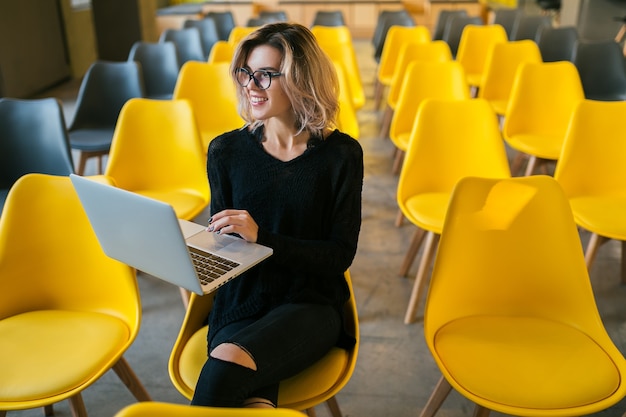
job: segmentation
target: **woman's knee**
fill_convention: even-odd
[[[255,371],[257,370],[257,366],[253,357],[246,349],[234,343],[225,342],[220,344],[213,349],[210,354],[211,357],[221,360],[225,362],[230,362]]]

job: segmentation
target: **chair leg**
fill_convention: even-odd
[[[401,227],[403,223],[404,219],[404,215],[400,209],[398,209],[395,222],[394,223],[395,226],[397,227]]]
[[[535,169],[538,162],[538,158],[534,156],[531,155],[528,160],[528,163],[524,175],[527,176],[533,175]]]
[[[473,417],[489,417],[490,412],[491,410],[480,405],[476,404],[474,410]]]
[[[78,169],[77,170],[77,174],[82,176],[84,173],[88,156],[86,152],[80,152],[80,153]]]
[[[426,242],[414,284],[404,321],[405,324],[409,324],[415,321],[415,317],[427,280],[427,273],[435,255],[439,239],[439,235],[432,232],[428,232]]]
[[[394,160],[392,167],[392,174],[395,175],[399,175],[401,171],[405,155],[405,152],[400,149],[396,149]]]
[[[84,402],[80,393],[79,393],[69,398],[70,403],[70,407],[71,413],[73,417],[88,417],[87,411]]]
[[[388,104],[384,111],[383,115],[381,119],[381,127],[379,133],[379,137],[383,139],[387,139],[389,137],[390,127],[394,112],[392,108]]]
[[[374,110],[377,111],[380,107],[384,93],[385,85],[379,81],[378,80],[375,84],[374,97]]]
[[[332,397],[326,401],[326,404],[330,413],[332,417],[342,417],[342,414],[335,396]]]
[[[1,410],[0,411],[0,417],[6,417],[7,413],[7,411]]]
[[[122,356],[113,367],[113,369],[118,376],[132,393],[138,401],[151,401],[151,398],[138,378],[123,356]]]
[[[306,412],[307,416],[312,417],[316,417],[316,413],[314,408],[313,407],[306,410]]]
[[[442,376],[438,382],[428,401],[422,411],[419,417],[433,417],[439,409],[449,394],[451,392],[452,388],[448,381]]]
[[[44,407],[43,412],[44,410],[44,416],[48,417],[53,416],[54,416],[54,411],[53,406],[52,404],[45,406]],[[1,417],[1,413],[0,416]]]
[[[184,288],[180,287],[180,291],[183,304],[185,308],[185,311],[188,307],[190,298],[190,292]]]
[[[595,260],[599,247],[604,243],[610,239],[599,235],[595,233],[592,233],[589,240],[585,253],[585,260],[587,268],[589,273],[591,272],[591,268]]]
[[[426,230],[419,228],[417,228],[413,236],[408,250],[403,261],[399,274],[400,276],[405,277],[408,273],[409,270],[417,254],[426,234]]]
[[[517,152],[513,159],[513,160],[511,164],[511,174],[514,176],[518,176],[521,171],[522,173],[522,167],[524,162],[528,157],[529,156],[521,152]]]

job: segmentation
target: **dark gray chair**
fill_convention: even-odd
[[[40,173],[52,175],[66,176],[74,172],[74,167],[67,129],[61,104],[56,98],[26,99],[0,98],[0,214],[4,205],[8,193],[13,184],[22,176],[29,173]]]
[[[432,36],[432,40],[443,40],[446,26],[449,19],[453,17],[466,17],[468,12],[464,9],[457,9],[455,10],[443,10],[439,13]]]
[[[384,45],[389,28],[394,25],[412,27],[416,25],[415,21],[407,11],[403,9],[404,10],[392,10],[394,11],[384,10],[380,12],[374,35],[374,60],[379,63]]]
[[[140,64],[134,61],[119,62],[103,61],[96,61],[88,69],[81,83],[76,100],[76,108],[74,118],[68,130],[71,148],[80,151],[80,155],[77,173],[83,176],[86,163],[88,159],[94,157],[98,157],[98,174],[103,172],[102,158],[109,152],[116,123],[122,106],[131,98],[145,96],[145,91]]]
[[[568,61],[573,63],[576,54],[577,46],[579,39],[579,35],[576,27],[572,26],[553,27],[542,27],[539,33],[537,42],[544,62]]]
[[[259,12],[259,18],[268,23],[275,22],[283,22],[288,21],[288,17],[286,12],[281,10],[276,10],[272,11],[268,10],[263,10]]]
[[[213,18],[207,17],[200,19],[188,19],[184,22],[183,27],[186,28],[196,27],[200,33],[200,39],[205,60],[207,60],[213,46],[219,39],[219,35],[216,24]]]
[[[621,101],[626,100],[626,72],[622,50],[619,44],[613,40],[605,40],[601,41],[579,41],[574,61],[579,73],[583,87],[586,99],[606,101]]]
[[[552,26],[552,20],[549,16],[541,15],[523,15],[518,19],[517,23],[513,29],[511,35],[511,40],[523,40],[528,39],[537,42],[539,34],[543,28]]]
[[[494,15],[493,24],[498,24],[502,26],[505,30],[507,34],[508,39],[510,40],[513,29],[523,14],[522,10],[515,8],[501,8],[494,10]]]
[[[220,41],[221,40],[227,41],[229,37],[231,31],[236,25],[233,15],[231,11],[224,11],[220,12],[216,11],[209,11],[204,17],[210,17],[214,20],[218,33]]]
[[[159,42],[173,42],[176,46],[178,61],[180,68],[186,61],[206,61],[202,44],[200,32],[197,27],[186,27],[188,28],[174,29],[165,29],[162,33],[159,39]]]
[[[177,79],[180,66],[178,62],[178,58],[175,44],[172,42],[150,42],[138,41],[133,44],[129,53],[128,60],[138,62],[141,66],[145,89],[145,97],[153,99],[171,99]]]
[[[456,56],[464,28],[468,25],[483,25],[483,22],[481,18],[477,16],[453,16],[448,19],[444,30],[443,39],[449,46],[453,58],[456,58]]]
[[[346,24],[343,14],[341,10],[318,10],[315,15],[311,26],[332,26],[330,27],[339,26],[345,26]]]

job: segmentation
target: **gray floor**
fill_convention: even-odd
[[[357,301],[362,339],[357,366],[351,380],[337,397],[344,416],[375,416],[416,417],[422,409],[440,375],[424,342],[422,322],[409,325],[402,324],[416,268],[414,264],[409,278],[399,277],[397,273],[414,228],[410,223],[398,228],[393,225],[396,212],[395,193],[397,178],[390,174],[392,147],[390,142],[377,137],[380,114],[372,109],[373,83],[375,69],[370,41],[357,41],[356,46],[364,83],[369,100],[359,114],[362,131],[361,143],[364,149],[366,173],[363,195],[363,221],[358,253],[351,268]],[[167,371],[168,356],[184,314],[178,289],[152,277],[141,275],[139,279],[143,304],[143,322],[138,338],[126,354],[126,358],[155,400],[177,403],[187,403],[170,382]],[[626,354],[626,287],[619,285],[619,244],[610,241],[602,248],[591,276],[599,308],[605,324],[618,347]],[[134,400],[114,373],[110,372],[83,393],[90,417],[109,417]],[[437,416],[444,417],[470,416],[474,407],[470,402],[453,391]],[[74,89],[61,88],[49,93],[63,99],[69,120],[73,111]],[[612,408],[595,415],[600,416],[621,416],[626,410],[626,399]],[[66,401],[55,406],[57,416],[71,415]],[[41,416],[41,410],[10,412],[10,416]],[[326,408],[321,406],[316,408],[319,416],[328,416]],[[87,174],[93,173],[96,164],[89,164]],[[204,223],[207,216],[203,213],[197,220]]]

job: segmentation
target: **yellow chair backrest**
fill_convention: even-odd
[[[231,31],[229,35],[228,42],[232,45],[237,46],[241,40],[247,36],[251,33],[258,29],[258,27],[250,26],[235,26]]]
[[[359,139],[360,135],[360,129],[357,115],[352,103],[350,87],[343,64],[343,63],[337,61],[333,61],[339,82],[339,112],[337,118],[337,127],[343,132],[349,135],[355,139]]]
[[[378,69],[377,75],[378,79],[384,83],[389,84],[394,74],[402,46],[409,42],[429,42],[431,38],[430,32],[426,26],[404,26],[394,25],[389,28],[386,36]]]
[[[229,65],[233,58],[235,50],[235,45],[227,41],[219,40],[214,43],[209,54],[207,62],[210,63],[227,62]]]
[[[493,46],[498,43],[507,42],[508,38],[505,30],[501,25],[495,24],[489,25],[467,25],[463,30],[459,43],[459,47],[456,55],[456,59],[464,68],[468,77],[468,83],[473,86],[478,86],[481,80],[487,58]]]

